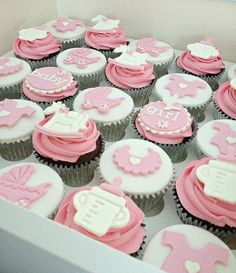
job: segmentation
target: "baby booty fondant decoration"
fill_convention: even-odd
[[[171,48],[168,46],[157,46],[156,43],[157,42],[155,38],[151,37],[147,37],[142,39],[141,39],[137,41],[137,47],[136,51],[140,52],[141,53],[147,53],[152,56],[155,57],[156,57],[162,53],[163,52],[165,52]]]
[[[10,65],[8,64],[9,62],[9,58],[7,57],[1,57],[0,60],[0,76],[4,76],[14,74],[20,71],[21,69],[22,71],[23,65],[21,61],[19,64],[14,65]]]
[[[102,15],[97,15],[96,17],[92,18],[92,22],[96,23],[95,25],[91,27],[87,27],[88,31],[95,32],[107,32],[111,31],[112,32],[119,27],[120,20],[116,20],[110,19]]]
[[[207,41],[200,41],[200,43],[196,43],[187,45],[187,49],[190,51],[192,56],[198,57],[204,59],[209,59],[213,57],[218,57],[219,55],[219,51],[215,48],[210,40],[205,40]]]
[[[20,40],[24,40],[32,42],[32,41],[37,40],[43,39],[47,37],[47,31],[43,29],[29,28],[27,29],[23,29],[19,31],[19,38]]]

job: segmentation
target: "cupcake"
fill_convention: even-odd
[[[40,216],[52,218],[63,196],[64,189],[62,181],[60,177],[55,171],[48,167],[42,164],[25,162],[23,163],[17,164],[0,169],[0,199],[5,199],[23,208],[27,209],[31,212],[40,215]]]
[[[98,51],[87,48],[74,48],[72,49],[68,49],[64,51],[59,54],[56,60],[57,66],[71,73],[74,77],[79,83],[79,89],[82,90],[91,87],[99,86],[99,85],[103,78],[104,70],[106,63],[106,59],[103,54]]]
[[[16,160],[20,160],[30,156],[33,150],[31,137],[35,126],[37,124],[44,118],[43,110],[36,104],[32,102],[24,100],[6,99],[0,102],[0,154],[4,159],[13,161]]]
[[[60,41],[56,39],[48,32],[44,29],[36,28],[31,28],[27,29],[23,29],[19,31],[19,36],[16,40],[13,45],[13,49],[14,53],[17,57],[26,61],[31,66],[32,70],[42,67],[47,66],[56,66],[55,60],[57,55],[61,49],[62,46]]]
[[[208,40],[206,41],[201,41],[200,43],[196,43],[187,45],[187,51],[184,51],[176,60],[176,68],[178,72],[190,74],[197,76],[206,81],[211,86],[213,90],[216,90],[218,86],[218,81],[223,74],[225,70],[225,65],[223,64],[223,60],[220,54],[219,49],[215,48],[211,42]]]
[[[181,220],[185,223],[195,225],[203,228],[221,237],[231,234],[236,232],[236,193],[235,189],[236,173],[236,162],[225,161],[217,159],[209,158],[205,157],[205,158],[191,162],[183,171],[176,181],[176,188],[174,191],[174,196],[176,203],[177,212]]]
[[[122,180],[121,189],[144,211],[146,216],[153,216],[160,212],[160,206],[164,193],[172,186],[174,179],[174,170],[170,159],[166,153],[156,145],[153,144],[147,141],[135,139],[125,139],[117,142],[108,147],[101,156],[100,165],[99,164],[101,179],[111,184],[115,177],[120,177]]]
[[[19,59],[12,57],[0,57],[0,101],[6,99],[4,98],[15,99],[19,99],[21,96],[21,89],[22,83],[26,76],[30,74],[31,73],[31,69],[28,63]]]
[[[221,120],[217,120],[208,122],[201,127],[199,129],[196,136],[196,150],[198,158],[207,157],[215,157],[213,158],[219,157],[224,158],[227,160],[234,160],[236,157],[236,121],[223,119]]]
[[[205,230],[193,226],[185,225],[173,225],[159,231],[146,247],[143,257],[143,261],[165,272],[172,273],[231,273],[236,272],[236,261],[234,255],[227,245],[214,235]]]
[[[236,79],[236,64],[234,64],[230,66],[227,71],[226,75],[228,80],[230,81],[234,79]]]
[[[102,15],[98,15],[91,20],[95,24],[91,27],[87,27],[87,30],[85,34],[85,44],[90,48],[98,50],[106,56],[106,58],[113,57],[117,56],[117,54],[113,52],[114,49],[122,45],[126,45],[128,43],[128,39],[123,29],[119,26],[120,20],[116,20],[110,19]]]
[[[55,221],[64,225],[80,233],[109,246],[115,249],[123,252],[127,254],[136,254],[139,250],[144,240],[145,234],[146,233],[142,225],[144,218],[144,216],[142,212],[129,197],[125,196],[123,192],[119,189],[120,179],[116,178],[111,186],[106,183],[102,184],[98,187],[81,187],[67,195],[60,205]]]
[[[75,98],[73,107],[74,111],[77,111],[81,113],[87,113],[91,119],[92,119],[96,122],[98,130],[103,134],[105,140],[110,141],[115,141],[120,139],[124,137],[126,128],[130,122],[131,116],[134,106],[132,98],[128,95],[122,91],[116,88],[108,87],[96,87],[87,89],[82,92]]]
[[[49,166],[56,170],[62,178],[65,184],[72,186],[81,186],[91,181],[94,175],[94,171],[97,166],[100,156],[104,149],[104,142],[102,137],[97,129],[94,121],[88,119],[88,115],[72,111],[65,107],[55,107],[56,103],[49,108],[45,109],[46,112],[51,112],[52,114],[38,124],[35,128],[33,135],[33,144],[35,151],[34,153],[36,157],[40,162]]]
[[[133,50],[145,55],[146,61],[154,65],[154,70],[157,77],[159,77],[163,75],[168,73],[168,70],[170,66],[173,61],[175,56],[174,51],[172,47],[166,43],[156,40],[156,38],[152,37],[147,37],[137,40],[131,40],[129,43],[129,47]]]
[[[213,110],[213,115],[214,119],[232,119],[236,120],[236,77],[235,79],[230,81],[226,82],[220,86],[216,93],[215,92],[213,103],[214,107]]]
[[[72,75],[68,72],[60,68],[54,67],[45,67],[34,70],[24,81],[22,90],[23,92],[23,97],[28,100],[38,103],[43,109],[51,105],[51,103],[61,101],[59,102],[65,103],[68,107],[72,107],[74,96],[77,92],[78,88],[77,81],[74,81]]]
[[[116,87],[122,90],[132,97],[134,102],[135,106],[142,106],[148,103],[151,93],[155,83],[155,75],[152,73],[154,72],[152,64],[146,62],[145,56],[137,52],[131,52],[128,46],[121,46],[114,51],[116,52],[122,52],[122,55],[114,59],[110,58],[108,59],[108,63],[106,67],[105,74],[105,80],[107,85],[111,86]]]
[[[70,48],[79,47],[83,46],[84,44],[84,34],[86,30],[86,28],[81,20],[75,20],[67,18],[60,17],[53,20],[51,21],[46,24],[47,31],[51,33],[53,37],[57,38],[61,41],[63,50]]]
[[[195,136],[197,128],[197,124],[185,108],[179,104],[168,101],[155,101],[157,102],[152,102],[146,105],[140,110],[135,113],[133,120],[133,127],[137,135],[142,138],[146,140],[150,141],[154,143],[163,149],[170,157],[173,163],[177,163],[185,160],[187,156],[187,147],[193,140]]]
[[[210,86],[204,81],[197,77],[186,74],[182,74],[174,73],[167,75],[163,76],[157,80],[155,87],[155,92],[159,100],[165,99],[166,101],[173,100],[177,103],[181,104],[183,107],[187,108],[188,112],[194,117],[196,121],[200,122],[204,120],[205,116],[204,112],[207,106],[211,100],[212,94],[212,90]]]

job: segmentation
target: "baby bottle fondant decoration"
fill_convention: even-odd
[[[128,145],[124,145],[116,150],[113,156],[113,160],[117,167],[123,171],[129,173],[136,175],[147,175],[152,173],[156,171],[160,166],[161,162],[160,158],[159,153],[150,148],[147,149],[147,155],[142,157],[130,154],[130,146]]]
[[[204,59],[209,59],[213,57],[218,57],[219,55],[219,51],[213,46],[211,42],[207,41],[202,41],[199,43],[189,44],[187,45],[187,49],[190,51],[192,56],[197,57]]]
[[[204,193],[209,196],[213,197],[224,202],[232,203],[232,204],[236,203],[236,165],[231,163],[217,160],[210,160],[207,164],[199,166],[196,171],[196,175],[199,180],[204,184]]]
[[[89,109],[93,108],[97,109],[98,112],[103,113],[107,112],[113,107],[120,104],[124,99],[123,97],[117,98],[111,99],[113,98],[109,98],[109,94],[111,93],[112,89],[113,88],[107,87],[98,87],[100,88],[95,88],[90,90],[86,93],[84,97],[84,101],[81,106],[84,109]]]
[[[81,21],[73,20],[66,18],[65,18],[59,17],[61,18],[57,18],[53,25],[53,27],[55,27],[57,31],[62,32],[73,31],[75,30],[77,26],[83,26],[83,23]]]
[[[169,231],[165,231],[162,238],[162,244],[170,247],[171,251],[161,268],[166,272],[171,273],[217,273],[216,269],[216,265],[219,264],[226,265],[228,261],[229,252],[227,249],[217,245],[213,243],[208,243],[202,248],[194,248],[190,246],[186,237],[185,234],[176,232]]]
[[[20,40],[33,41],[37,39],[42,39],[47,37],[47,31],[43,29],[29,28],[27,29],[23,29],[19,31],[19,38]]]
[[[110,19],[105,16],[101,15],[98,15],[91,19],[92,22],[96,23],[95,25],[91,27],[87,27],[88,31],[97,32],[107,32],[111,31],[111,32],[115,30],[119,27],[120,20],[116,20]]]
[[[78,48],[70,51],[69,52],[65,60],[64,61],[65,64],[73,64],[77,66],[78,68],[82,69],[86,67],[90,64],[98,62],[100,59],[100,57],[92,57],[88,56],[92,53],[92,50],[88,48]]]
[[[0,102],[0,126],[12,126],[18,122],[22,117],[29,117],[31,116],[35,113],[35,109],[29,106],[17,108],[17,101],[8,99],[6,99]]]
[[[124,227],[129,223],[130,219],[130,215],[129,211],[126,207],[126,201],[122,193],[119,188],[121,182],[121,178],[115,178],[112,184],[108,184],[104,183],[99,187],[94,187],[90,190],[84,190],[79,192],[74,196],[73,200],[73,204],[77,212],[74,217],[75,224],[80,226],[95,235],[100,237],[104,235],[112,228],[120,228]]]
[[[162,53],[167,51],[170,47],[168,46],[156,46],[156,39],[152,37],[148,37],[141,39],[137,41],[137,47],[136,51],[140,52],[141,53],[147,53],[152,56],[155,57],[156,57]]]
[[[188,81],[184,79],[184,76],[177,74],[173,74],[169,76],[169,78],[170,82],[164,87],[169,90],[171,94],[172,95],[176,95],[180,98],[187,96],[193,97],[197,95],[196,94],[198,88],[202,89],[206,87],[206,83],[200,80]]]
[[[13,202],[18,205],[25,208],[30,208],[33,202],[39,199],[49,191],[47,190],[51,187],[51,183],[43,183],[36,186],[27,186],[27,181],[32,175],[35,171],[34,167],[30,164],[26,164],[19,167],[14,167],[0,177],[0,198],[3,198]]]
[[[21,61],[17,64],[15,65],[11,65],[7,64],[9,63],[9,58],[5,57],[1,57],[0,60],[0,76],[5,76],[17,73],[18,72],[23,68],[23,65]]]

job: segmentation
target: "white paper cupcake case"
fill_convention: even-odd
[[[195,138],[198,127],[197,123],[193,118],[193,125],[192,136],[187,138],[186,139],[183,143],[177,144],[161,144],[151,140],[140,134],[136,128],[135,124],[135,120],[140,110],[138,110],[133,116],[131,124],[134,131],[139,138],[146,140],[155,144],[164,150],[168,155],[173,163],[179,163],[183,161],[187,158],[188,154],[187,151],[187,147],[192,143]]]
[[[200,75],[196,75],[183,69],[179,66],[178,66],[177,62],[178,58],[176,58],[175,63],[175,69],[177,73],[181,73],[188,74],[199,77],[200,78],[205,81],[209,84],[213,91],[217,90],[219,86],[218,82],[222,75],[224,74],[225,70],[226,69],[222,69],[218,74],[210,76],[208,75],[209,76]]]
[[[220,238],[223,239],[236,233],[236,228],[234,228],[230,229],[230,227],[228,228],[218,227],[198,218],[193,216],[185,210],[180,201],[178,196],[177,195],[175,188],[172,190],[172,194],[174,201],[175,199],[177,213],[181,221],[185,224],[193,225],[204,229],[214,234]]]
[[[80,47],[84,47],[84,35],[81,36],[81,37],[71,40],[67,41],[63,40],[61,40],[62,46],[62,51],[66,50],[67,49]]]
[[[4,98],[13,99],[19,99],[21,97],[21,93],[22,83],[21,81],[20,83],[6,87],[0,88],[0,101],[6,99]]]
[[[175,52],[172,57],[167,61],[159,64],[153,64],[154,66],[154,72],[157,77],[158,78],[159,78],[164,75],[167,74],[168,74],[168,70],[170,67],[170,66],[174,60],[175,58]]]
[[[229,119],[234,120],[234,119],[223,112],[217,105],[213,99],[213,107],[212,111],[213,117],[215,120],[222,119]],[[236,108],[236,105],[235,106]]]
[[[95,73],[88,75],[81,76],[74,74],[73,75],[74,79],[78,81],[78,88],[79,90],[83,90],[89,88],[99,86],[101,81],[103,80],[104,72],[104,68],[101,69],[101,70]]]
[[[100,136],[101,142],[101,148],[99,154],[93,159],[87,162],[76,165],[67,166],[62,164],[59,164],[55,162],[48,162],[50,161],[43,159],[34,149],[34,154],[36,158],[39,162],[48,166],[55,170],[61,177],[64,183],[69,186],[74,187],[79,187],[89,183],[93,178],[94,176],[94,172],[97,167],[99,163],[100,158],[105,148],[105,144],[104,140],[102,136]]]
[[[12,161],[16,161],[24,159],[28,157],[32,154],[33,150],[32,142],[32,138],[31,137],[25,140],[21,140],[13,142],[7,143],[0,143],[0,155],[6,160]]]
[[[151,94],[153,89],[156,82],[156,80],[155,78],[149,86],[137,89],[126,89],[116,86],[109,81],[105,75],[104,78],[106,85],[116,88],[118,88],[126,93],[130,96],[131,96],[133,100],[136,107],[141,107],[145,105],[149,102],[149,98]]]

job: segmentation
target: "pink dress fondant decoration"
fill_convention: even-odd
[[[30,164],[26,164],[19,167],[14,167],[0,177],[0,198],[4,198],[17,204],[22,207],[29,208],[31,207],[32,203],[39,199],[48,192],[48,188],[51,187],[51,183],[43,183],[39,185],[35,186],[29,186],[25,185],[29,179],[35,171],[34,167]]]
[[[92,51],[91,49],[85,48],[77,48],[79,49],[74,49],[69,52],[68,55],[64,61],[65,64],[74,64],[79,68],[81,69],[86,67],[90,64],[98,62],[100,59],[100,57],[89,57],[89,55]]]
[[[156,46],[156,39],[151,37],[146,37],[148,38],[144,38],[137,41],[137,51],[141,53],[147,53],[152,56],[155,57],[156,57],[162,53],[167,51],[170,47],[166,46]]]
[[[11,65],[13,66],[7,65],[9,61],[9,58],[5,57],[1,57],[0,60],[0,76],[5,76],[17,73],[18,72],[23,68],[23,66],[22,62],[21,62],[16,65]]]
[[[198,87],[199,88],[202,89],[206,87],[206,83],[202,82],[204,81],[197,80],[189,81],[185,80],[183,76],[182,75],[174,74],[173,74],[169,76],[169,78],[170,82],[165,86],[166,90],[167,88],[173,96],[176,95],[180,98],[187,96],[193,97],[196,96]]]
[[[217,157],[228,160],[236,161],[236,131],[233,131],[230,127],[230,125],[224,123],[219,121],[217,121],[213,123],[213,128],[217,130],[217,132],[214,136],[210,141],[210,143],[215,145],[218,147],[219,151],[219,156]]]
[[[228,257],[229,253],[227,249],[223,247],[217,245],[213,243],[208,243],[202,248],[194,248],[190,246],[185,235],[177,232],[165,231],[161,243],[171,248],[171,252],[167,257],[161,269],[169,273],[217,273],[216,268],[216,264],[220,264],[227,265]]]
[[[161,162],[160,158],[159,153],[150,148],[146,150],[148,151],[148,152],[147,156],[142,157],[138,156],[134,156],[129,153],[130,147],[129,145],[124,145],[116,150],[113,156],[113,160],[117,167],[123,171],[131,174],[138,175],[147,175],[152,173],[156,171],[160,166]]]
[[[62,32],[73,31],[75,30],[77,26],[83,26],[83,23],[80,21],[73,20],[66,18],[56,18],[58,19],[54,22],[53,27],[55,27],[57,31]]]
[[[23,117],[28,117],[32,116],[35,112],[35,109],[29,106],[18,108],[17,105],[17,101],[6,99],[0,102],[0,126],[9,126],[9,127],[14,125]]]
[[[113,99],[109,98],[108,97],[112,90],[112,88],[108,87],[100,87],[92,89],[86,93],[84,97],[84,101],[81,106],[83,109],[87,109],[96,108],[98,112],[104,113],[107,112],[113,107],[120,104],[124,99],[123,97]]]

